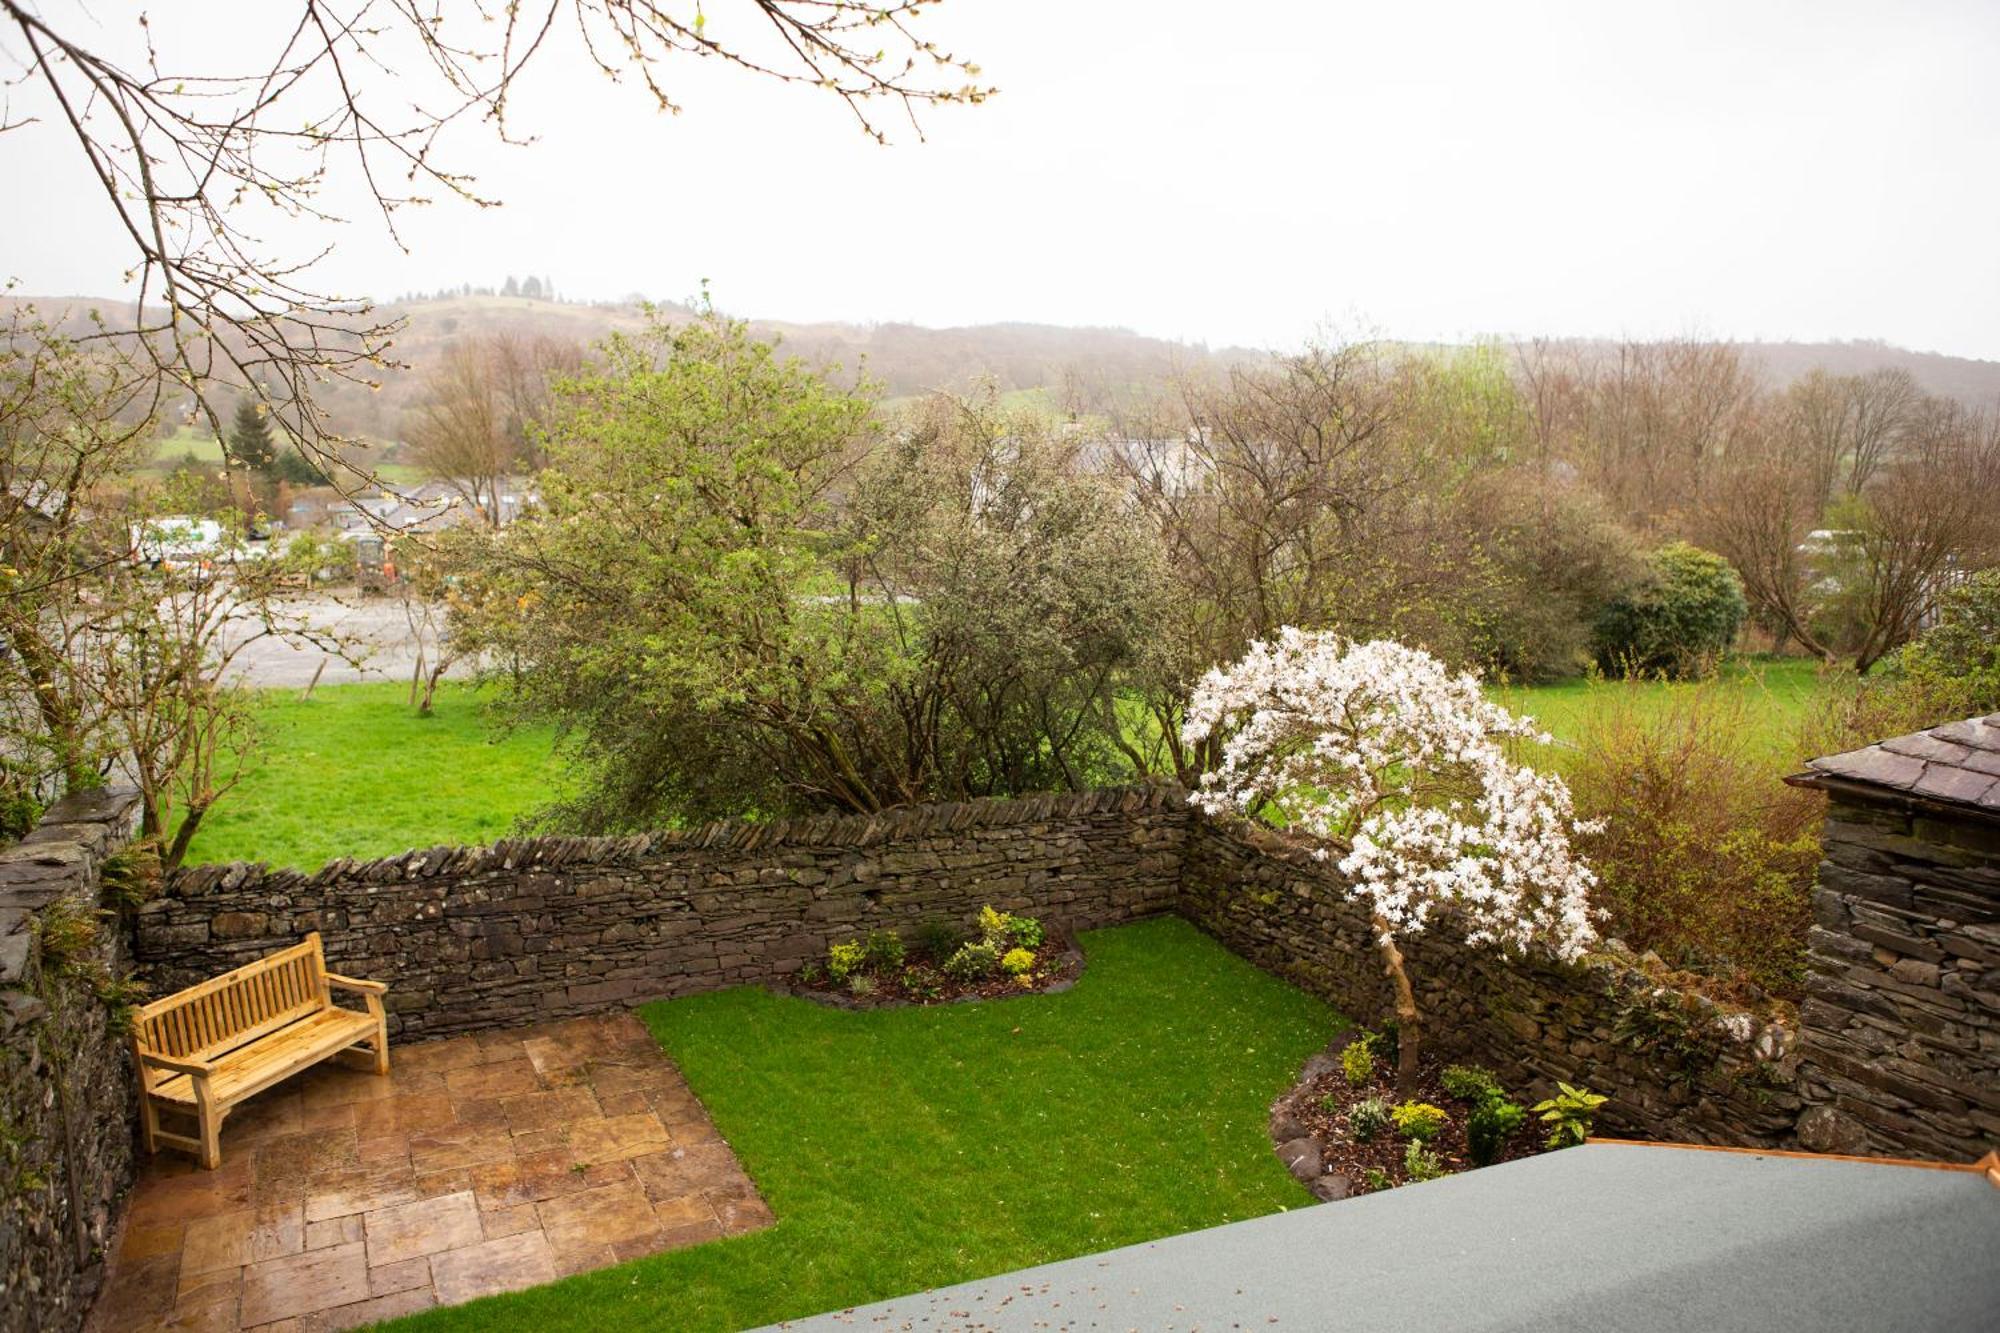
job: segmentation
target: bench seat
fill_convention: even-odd
[[[144,1144],[151,1153],[162,1143],[192,1151],[207,1170],[220,1165],[219,1133],[223,1121],[236,1105],[310,1066],[352,1049],[366,1052],[377,1075],[389,1073],[385,985],[327,972],[319,934],[315,932],[296,945],[140,1008],[135,1018],[131,1041],[140,1079]],[[159,1125],[162,1111],[193,1116],[199,1137],[169,1132]],[[335,989],[358,993],[366,1005],[366,1013],[333,1004]]]
[[[374,1034],[377,1021],[369,1014],[333,1007],[307,1016],[230,1051],[216,1061],[210,1084],[212,1096],[226,1102],[240,1101]],[[150,1094],[157,1099],[193,1109],[198,1103],[194,1076],[175,1073],[155,1084]]]

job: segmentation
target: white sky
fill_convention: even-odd
[[[888,149],[863,140],[836,102],[684,62],[676,87],[687,110],[669,119],[558,51],[515,104],[516,127],[541,136],[525,149],[467,137],[457,156],[506,207],[440,206],[411,223],[405,256],[361,213],[316,273],[326,288],[383,295],[544,272],[568,295],[685,297],[706,277],[724,308],[765,317],[958,324],[1004,320],[1113,325],[1217,344],[1289,345],[1326,322],[1419,340],[1493,333],[1882,339],[1917,348],[2000,360],[2000,4],[1993,0],[1579,3],[1093,0],[950,0],[925,25],[941,44],[971,54],[1003,92],[984,107],[932,112],[923,144],[905,130]],[[0,136],[0,179],[12,199],[0,224],[0,270],[30,292],[112,293],[129,258],[67,141],[46,123]],[[285,4],[154,2],[154,30],[210,63],[235,65]],[[126,0],[92,0],[86,25],[122,45],[131,26]],[[711,0],[710,31],[740,20],[739,0]]]

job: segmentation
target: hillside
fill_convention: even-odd
[[[793,355],[866,373],[892,399],[938,388],[963,389],[988,378],[1003,392],[1040,391],[1056,407],[1101,413],[1145,386],[1158,385],[1178,372],[1259,360],[1269,354],[1240,346],[1217,349],[1145,336],[1128,330],[1012,323],[938,329],[906,324],[806,323],[753,318],[752,327],[761,336],[778,336]],[[384,307],[407,321],[392,352],[411,369],[391,375],[380,394],[352,384],[330,385],[324,400],[342,433],[388,441],[398,437],[404,413],[421,389],[424,369],[455,339],[498,334],[589,343],[644,327],[644,313],[634,304],[581,304],[508,296],[473,295]],[[1740,345],[1778,383],[1788,382],[1816,366],[1843,375],[1891,366],[1908,370],[1925,389],[1981,407],[2000,402],[2000,363],[1909,350],[1878,342],[1751,342]],[[113,319],[116,305],[83,298],[29,298],[46,312],[67,311],[80,330],[93,306]],[[687,306],[661,305],[668,317],[686,317]]]

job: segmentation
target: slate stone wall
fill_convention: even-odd
[[[99,869],[132,835],[138,806],[132,793],[114,791],[69,798],[54,806],[28,838],[0,853],[0,1333],[69,1332],[80,1327],[101,1279],[104,1259],[135,1172],[135,1087],[128,1047],[94,985],[41,955],[37,924],[60,901],[91,912],[105,906]],[[114,976],[127,966],[126,935],[111,918],[98,930],[98,961]]]
[[[1913,1155],[1967,1161],[2000,1146],[2000,820],[1887,798],[1834,793],[1826,819],[1810,949],[1802,1064],[1805,1092],[1814,1107],[1800,1123],[1801,1140],[1815,1150]]]
[[[319,931],[333,969],[388,983],[393,1032],[405,1039],[506,1026],[785,976],[838,941],[884,926],[908,932],[927,916],[969,925],[985,903],[1079,929],[1114,924],[1174,910],[1189,812],[1176,793],[1133,790],[905,808],[874,817],[829,817],[604,839],[542,838],[471,848],[444,847],[371,862],[338,861],[311,875],[241,864],[183,869],[139,915],[136,950],[158,992],[176,990]]]
[[[1602,953],[1573,966],[1545,956],[1521,960],[1467,944],[1446,925],[1408,940],[1403,952],[1425,1021],[1424,1040],[1432,1051],[1488,1066],[1517,1094],[1546,1096],[1556,1080],[1587,1085],[1611,1098],[1597,1119],[1603,1133],[1747,1147],[1788,1143],[1802,1104],[1794,1090],[1796,1033],[1781,1017],[1728,1009],[1665,983],[1628,952]],[[1183,860],[1182,913],[1240,955],[1320,996],[1360,1024],[1371,1025],[1393,1015],[1392,1000],[1364,910],[1348,898],[1341,875],[1278,834],[1252,824],[1204,819],[1195,824]]]

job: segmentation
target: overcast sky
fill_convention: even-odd
[[[959,324],[1005,320],[1120,326],[1214,344],[1286,345],[1327,323],[1419,340],[1492,333],[1881,339],[1916,348],[2000,360],[2000,1],[1573,3],[1099,0],[950,0],[925,25],[939,43],[974,56],[1002,93],[983,107],[932,112],[921,144],[906,130],[886,149],[861,138],[836,102],[727,74],[709,62],[679,71],[684,114],[666,118],[559,50],[539,67],[513,113],[540,141],[517,149],[466,136],[457,153],[505,207],[442,206],[411,222],[403,255],[360,213],[316,274],[326,288],[380,295],[536,272],[577,297],[685,296],[706,278],[725,309],[761,317]],[[47,122],[0,136],[0,179],[9,183],[0,268],[31,292],[114,292],[129,258],[68,141]],[[155,2],[153,26],[192,58],[239,65],[288,5]],[[94,0],[84,29],[124,45],[134,5]],[[711,31],[741,19],[740,0],[710,0]]]

